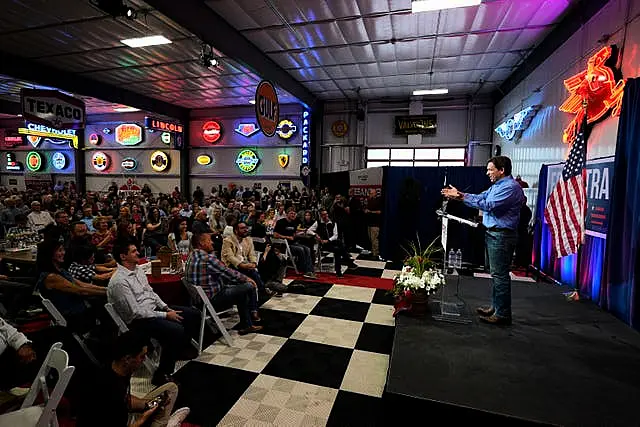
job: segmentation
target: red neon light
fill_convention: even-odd
[[[617,82],[612,68],[606,63],[613,62],[617,59],[613,56],[614,50],[611,45],[603,48],[589,59],[586,70],[565,80],[564,85],[571,95],[559,108],[563,112],[574,114],[574,118],[564,131],[563,136],[563,142],[570,143],[575,139],[584,114],[583,99],[587,101],[587,122],[592,123],[598,120],[611,110],[613,116],[619,116],[624,89],[626,82],[623,78]]]
[[[221,127],[219,123],[215,121],[209,121],[204,124],[202,128],[202,136],[205,141],[210,143],[214,143],[218,141],[222,136]]]

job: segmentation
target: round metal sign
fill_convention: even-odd
[[[151,156],[150,160],[151,166],[154,171],[160,172],[164,171],[168,168],[169,164],[169,159],[166,153],[159,151],[155,151]]]
[[[39,170],[42,166],[42,159],[39,153],[32,151],[27,154],[26,159],[27,167],[29,170],[34,172]]]
[[[202,131],[202,136],[205,141],[210,143],[214,143],[218,141],[222,136],[222,127],[218,122],[214,121],[209,121],[203,124]]]
[[[104,153],[99,151],[95,153],[94,153],[92,157],[92,164],[95,170],[101,172],[105,170],[109,167],[109,157]]]
[[[247,149],[241,151],[238,155],[236,159],[236,164],[242,173],[249,173],[254,171],[259,163],[259,159],[256,153],[253,150]]]
[[[52,163],[54,168],[58,170],[63,170],[67,165],[67,160],[65,155],[61,152],[55,152],[52,157]]]
[[[256,118],[263,134],[268,137],[271,137],[275,135],[279,121],[279,102],[275,88],[271,82],[264,80],[258,86],[255,95],[255,106]]]

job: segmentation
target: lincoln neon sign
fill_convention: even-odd
[[[301,132],[303,145],[302,146],[302,165],[310,165],[310,145],[310,112],[305,110],[302,115],[302,128]]]
[[[531,106],[517,113],[511,118],[499,125],[495,130],[501,137],[509,141],[513,140],[520,136],[523,131],[529,126],[539,107],[540,106]]]

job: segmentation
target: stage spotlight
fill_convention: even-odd
[[[209,68],[216,67],[220,65],[219,59],[214,56],[213,52],[212,47],[204,43],[201,45],[200,64],[204,67]]]
[[[128,19],[133,20],[137,18],[137,10],[131,7],[126,5],[123,0],[91,0],[92,4],[115,18],[124,17]]]

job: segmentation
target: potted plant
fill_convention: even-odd
[[[417,245],[412,242],[408,250],[405,249],[408,256],[404,261],[404,265],[400,274],[394,277],[394,285],[392,292],[396,299],[394,306],[394,317],[399,312],[407,310],[415,315],[423,315],[427,312],[428,308],[429,297],[437,292],[440,286],[445,283],[445,278],[441,271],[438,270],[433,256],[442,251],[436,244],[437,238],[427,248],[422,249],[419,240]]]

